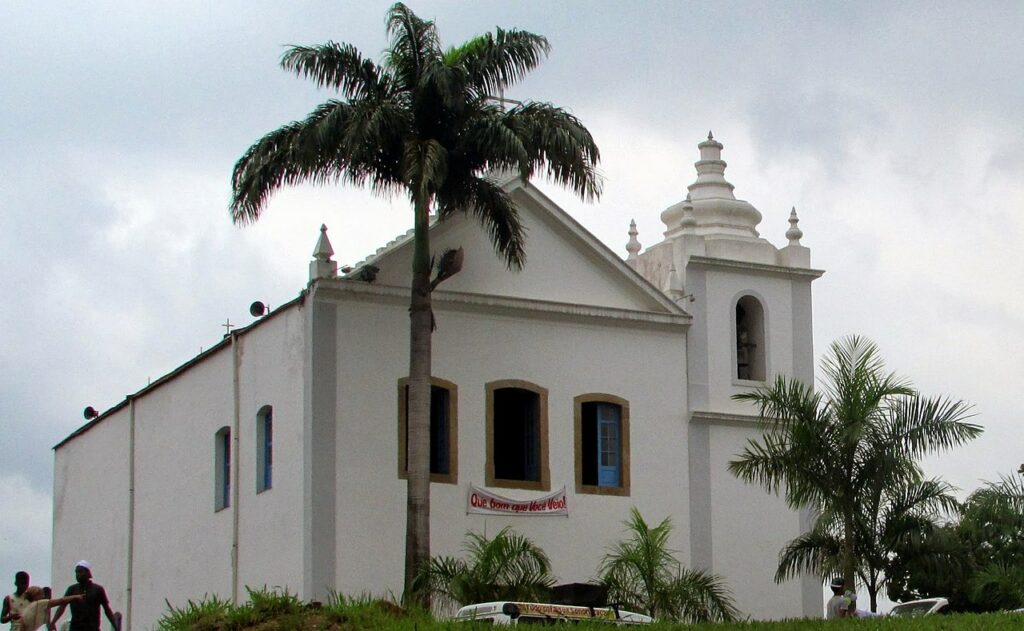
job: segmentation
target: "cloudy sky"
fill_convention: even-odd
[[[681,199],[695,176],[696,145],[711,129],[724,146],[728,180],[764,214],[761,235],[782,246],[790,207],[797,207],[814,266],[828,271],[815,285],[815,349],[820,353],[839,336],[857,332],[877,341],[892,369],[912,378],[921,391],[970,400],[987,432],[972,445],[928,462],[928,469],[968,491],[1024,463],[1024,412],[1016,400],[1024,361],[1024,297],[1019,293],[1024,261],[1018,250],[1024,235],[1024,45],[1024,12],[1019,3],[763,2],[413,2],[416,13],[436,19],[444,41],[455,43],[499,25],[543,33],[554,47],[548,61],[506,96],[554,102],[583,118],[601,147],[607,191],[598,205],[585,205],[543,183],[541,187],[608,245],[623,254],[629,220],[635,218],[645,247],[661,239],[660,210]],[[0,248],[0,579],[6,584],[16,569],[29,568],[38,583],[48,583],[53,445],[83,423],[83,407],[107,408],[221,339],[224,320],[247,325],[249,302],[284,303],[302,290],[319,225],[326,222],[340,263],[354,263],[412,224],[406,203],[375,199],[363,191],[301,188],[278,194],[259,224],[243,229],[232,226],[227,211],[231,165],[253,141],[331,96],[277,68],[284,45],[346,41],[376,58],[385,45],[383,2],[239,0],[97,1],[0,4]],[[52,579],[61,586],[71,582],[70,568]]]

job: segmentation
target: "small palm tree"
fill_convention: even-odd
[[[913,482],[903,486],[877,486],[869,489],[864,495],[855,517],[857,575],[868,593],[871,611],[877,611],[877,595],[889,580],[893,561],[900,552],[909,548],[922,533],[931,533],[938,527],[941,516],[955,513],[958,505],[952,493],[956,490],[947,483],[933,479]],[[841,517],[832,511],[819,515],[810,531],[788,542],[781,552],[775,579],[779,583],[803,573],[831,575],[841,572],[843,563],[843,534]],[[926,556],[942,557],[946,552],[915,546],[918,563],[927,563]]]
[[[865,508],[872,499],[872,490],[910,488],[924,477],[918,461],[923,455],[955,447],[979,435],[983,428],[965,421],[970,415],[970,406],[959,400],[920,397],[907,380],[886,371],[877,346],[865,338],[853,336],[833,342],[822,364],[823,379],[818,393],[811,385],[780,376],[770,385],[733,397],[738,400],[750,402],[758,406],[763,437],[749,442],[728,469],[741,480],[763,486],[766,490],[777,493],[784,489],[786,501],[792,508],[810,508],[834,523],[840,534],[840,566],[847,585],[852,585],[862,564],[858,560],[858,519],[871,512]]]
[[[417,590],[429,594],[440,609],[501,600],[518,601],[542,601],[555,581],[547,555],[543,550],[526,537],[506,527],[490,539],[477,533],[468,533],[463,548],[467,555],[462,559],[440,556],[434,557],[420,572],[416,581]]]
[[[670,518],[666,518],[653,528],[649,526],[637,509],[633,507],[630,519],[625,522],[629,538],[615,544],[603,560],[598,571],[601,583],[607,588],[609,600],[626,608],[642,611],[653,617],[686,622],[733,621],[739,616],[731,592],[721,578],[704,571],[687,569],[675,558],[674,553],[667,545],[672,528]]]
[[[525,262],[525,236],[515,204],[493,176],[497,173],[513,173],[526,182],[538,172],[589,201],[600,195],[599,151],[589,131],[574,116],[548,103],[528,102],[506,109],[493,99],[536,67],[551,48],[544,37],[523,31],[497,29],[456,47],[443,49],[434,22],[420,18],[399,2],[388,11],[386,23],[391,42],[380,65],[366,58],[353,45],[334,43],[289,48],[281,60],[283,68],[340,93],[341,99],[327,100],[305,118],[270,132],[250,147],[238,161],[233,171],[231,211],[234,222],[245,225],[259,219],[273,191],[303,182],[365,185],[375,194],[407,196],[413,209],[413,249],[411,274],[408,421],[408,457],[405,589],[409,597],[413,578],[430,557],[429,412],[433,318],[431,292],[461,265],[441,266],[449,257],[432,254],[429,239],[430,214],[436,211],[439,222],[465,213],[476,217],[510,270],[519,270]]]

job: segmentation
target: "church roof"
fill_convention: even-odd
[[[260,326],[270,319],[304,302],[307,294],[304,289],[297,297],[277,307],[265,315],[246,326],[237,328],[229,334],[224,335],[221,340],[209,348],[204,350],[184,363],[134,393],[128,395],[122,400],[75,430],[65,438],[52,447],[55,451],[73,439],[87,431],[111,415],[128,405],[132,399],[138,398],[155,389],[173,380],[197,364],[229,347],[232,337],[242,337]]]

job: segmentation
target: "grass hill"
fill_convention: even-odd
[[[168,602],[168,611],[155,626],[156,631],[472,631],[493,627],[482,624],[457,623],[434,619],[428,612],[404,609],[391,601],[382,599],[335,597],[325,604],[303,602],[289,593],[264,589],[249,591],[249,601],[236,606],[215,596],[176,607]],[[643,627],[648,631],[851,631],[891,630],[896,631],[971,631],[978,630],[1007,631],[1024,629],[1024,614],[1008,613],[962,614],[911,619],[888,618],[834,620],[799,620],[689,625],[666,623],[657,623]],[[582,631],[609,631],[607,623],[567,623],[552,625]]]

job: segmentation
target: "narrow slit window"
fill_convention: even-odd
[[[257,447],[256,459],[257,467],[257,494],[272,488],[273,480],[273,407],[268,405],[263,407],[257,415],[256,434],[257,439],[256,443]]]
[[[215,510],[219,511],[230,506],[231,485],[231,429],[223,426],[215,435]]]

